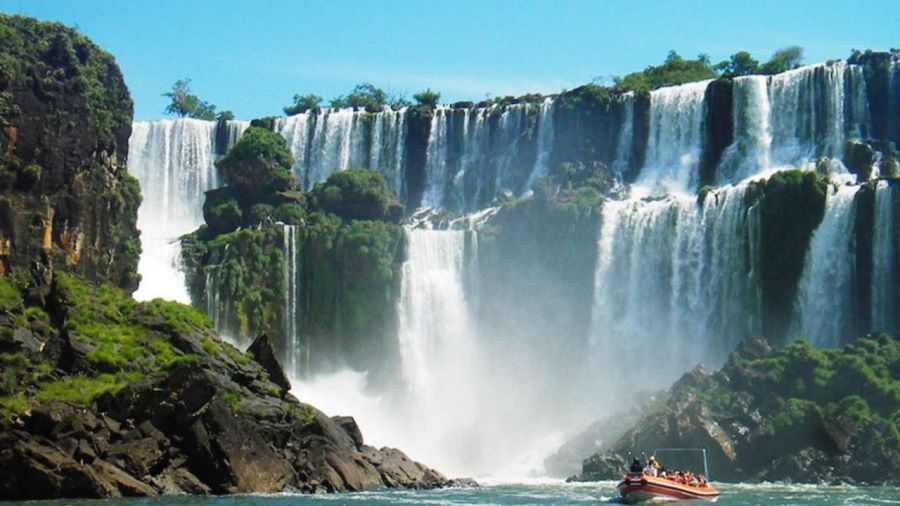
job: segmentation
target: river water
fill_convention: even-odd
[[[142,499],[80,500],[30,502],[25,504],[88,506],[93,505],[113,506],[168,505],[201,506],[280,506],[341,504],[402,505],[442,505],[465,504],[518,505],[544,505],[617,503],[616,482],[604,482],[569,484],[554,480],[542,480],[525,483],[489,483],[477,488],[462,488],[428,491],[404,491],[390,490],[360,493],[308,495],[283,494],[262,496],[258,495],[215,497],[183,496]],[[749,506],[754,505],[900,505],[900,488],[769,484],[718,484],[723,495],[714,501],[717,505]],[[689,504],[704,504],[696,501]],[[679,504],[674,501],[665,504]]]

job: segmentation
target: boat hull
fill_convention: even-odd
[[[712,499],[719,495],[718,490],[709,485],[702,487],[695,487],[681,484],[667,479],[642,475],[640,476],[627,476],[617,487],[620,495],[624,502],[631,504],[656,499],[688,500],[693,499]]]

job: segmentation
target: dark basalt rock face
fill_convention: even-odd
[[[426,166],[427,148],[431,127],[431,122],[434,115],[433,108],[426,106],[418,106],[409,109],[407,113],[407,127],[404,157],[406,161],[404,185],[405,185],[405,199],[404,203],[408,209],[416,209],[421,204],[427,181]]]
[[[724,152],[732,142],[734,129],[732,112],[733,100],[733,82],[729,79],[719,79],[710,83],[705,92],[704,100],[706,104],[703,125],[703,146],[700,164],[700,186],[715,184],[716,176],[716,170]]]
[[[554,167],[565,162],[581,162],[587,165],[599,161],[610,168],[616,160],[618,139],[626,119],[625,100],[621,96],[604,87],[591,84],[563,93],[558,96],[553,118],[555,133],[549,166]]]
[[[415,462],[398,450],[366,446],[356,422],[350,417],[330,417],[286,394],[286,379],[271,353],[271,344],[263,337],[255,342],[253,359],[218,339],[203,316],[188,307],[162,301],[137,304],[110,287],[95,288],[58,273],[44,287],[37,279],[22,287],[0,278],[0,363],[5,364],[0,385],[0,483],[0,500],[193,494],[267,493],[291,489],[306,492],[360,491],[388,487],[432,488],[452,484],[440,473]],[[41,287],[47,294],[42,304],[23,295]]]
[[[137,183],[126,171],[127,148],[131,129],[132,103],[115,60],[84,37],[59,24],[42,23],[28,18],[0,15],[0,38],[4,41],[0,50],[0,275],[9,270],[23,269],[43,252],[53,258],[55,264],[94,280],[104,280],[130,291],[136,288],[138,280],[136,269],[140,248],[135,214],[141,199]]]

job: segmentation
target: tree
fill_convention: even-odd
[[[440,93],[432,90],[431,88],[427,88],[427,89],[413,95],[413,97],[419,105],[433,108],[437,106],[438,102],[440,99]]]
[[[313,94],[300,95],[296,93],[293,98],[294,102],[292,105],[283,108],[284,113],[288,115],[294,115],[309,112],[317,112],[321,109],[320,105],[323,100],[322,98]]]
[[[722,71],[724,76],[728,77],[749,75],[757,73],[759,66],[759,62],[751,56],[751,54],[745,51],[741,51],[734,54],[727,60],[716,65],[716,69]]]
[[[220,111],[216,116],[217,121],[218,120],[234,120],[235,116],[233,112],[229,110],[223,110],[225,111]]]
[[[379,112],[384,108],[387,103],[387,93],[383,90],[374,86],[370,83],[363,83],[355,86],[353,90],[346,96],[339,96],[331,100],[330,107],[337,108],[344,108],[349,107],[362,108],[369,112]]]
[[[215,112],[216,106],[208,102],[200,100],[197,96],[191,93],[190,86],[191,80],[188,78],[177,80],[170,91],[162,94],[162,96],[169,98],[171,102],[167,106],[165,110],[166,114],[174,114],[182,117],[188,117],[207,120],[215,120],[216,116]]]
[[[760,69],[760,73],[767,74],[775,74],[797,68],[801,65],[803,57],[803,49],[798,46],[788,46],[777,50],[770,59]]]
[[[692,60],[683,58],[676,51],[671,50],[663,64],[658,66],[649,66],[642,71],[629,74],[623,77],[614,77],[614,83],[617,88],[641,91],[647,91],[661,87],[675,85],[717,77],[717,73],[711,65],[708,56],[703,54]]]

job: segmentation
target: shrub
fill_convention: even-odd
[[[242,216],[243,212],[234,192],[229,188],[221,188],[206,192],[206,196],[203,207],[203,215],[211,233],[215,235],[230,232],[241,226],[243,220]]]
[[[423,106],[431,107],[432,108],[436,107],[440,99],[440,93],[432,90],[431,88],[427,88],[427,89],[413,95],[413,97],[416,101],[418,105]]]
[[[284,113],[288,115],[294,115],[309,112],[318,112],[320,109],[320,105],[323,99],[317,95],[311,94],[303,95],[295,94],[293,98],[294,102],[293,104],[283,108]]]
[[[314,206],[326,212],[333,213],[346,220],[395,220],[399,218],[394,210],[402,207],[389,189],[382,174],[375,171],[363,169],[352,169],[335,172],[323,183],[317,183],[312,192],[310,200]]]
[[[225,183],[234,189],[238,199],[245,207],[257,203],[273,192],[296,190],[298,186],[291,173],[293,159],[285,140],[282,136],[266,129],[251,126],[244,133],[240,139],[216,165],[220,172]]]

